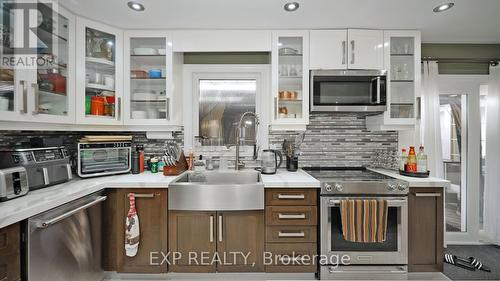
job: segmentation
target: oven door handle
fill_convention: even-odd
[[[400,207],[407,204],[407,200],[406,198],[404,199],[390,199],[386,200],[387,202],[388,207]],[[340,203],[342,199],[331,199],[327,202],[331,205],[340,205]],[[371,199],[365,199],[368,200],[373,200],[373,198],[369,198]],[[363,200],[362,198],[361,200]]]

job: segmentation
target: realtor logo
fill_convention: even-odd
[[[3,0],[0,2],[2,12],[0,15],[2,24],[1,28],[1,48],[0,52],[1,60],[1,67],[8,69],[41,69],[52,68],[54,61],[54,54],[57,54],[57,45],[54,26],[57,27],[55,7],[57,7],[56,3],[51,1],[39,2],[35,0],[25,1]]]

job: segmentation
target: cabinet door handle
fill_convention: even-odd
[[[304,213],[300,214],[283,214],[279,213],[278,216],[279,219],[305,219],[306,217],[306,215]]]
[[[22,87],[22,108],[20,111],[21,114],[26,114],[28,113],[27,104],[27,92],[26,81],[24,80],[20,80],[20,84]]]
[[[353,40],[351,40],[351,64],[354,64],[355,62],[355,41]]]
[[[166,117],[167,121],[170,121],[170,99],[168,96],[166,99],[166,107],[167,105],[166,113]]]
[[[305,233],[303,231],[299,232],[283,232],[279,231],[278,236],[279,237],[305,237]]]
[[[210,217],[210,224],[209,235],[209,239],[211,243],[214,242],[214,217],[212,214]]]
[[[441,197],[441,193],[415,193],[415,196],[418,197]]]
[[[39,96],[39,87],[37,83],[33,83],[31,84],[34,90],[34,109],[32,112],[33,115],[35,115],[39,114],[40,101]]]
[[[293,194],[279,194],[278,197],[278,199],[305,199],[305,195],[303,194],[291,195]]]
[[[344,65],[346,61],[346,41],[342,41],[342,65]]]
[[[377,82],[376,86],[377,88],[376,93],[377,97],[376,95],[376,100],[377,104],[380,104],[381,96],[381,80],[380,75],[378,78],[377,76]]]
[[[121,120],[121,97],[118,97],[117,102],[118,102],[117,105],[117,120]]]
[[[218,218],[218,241],[221,242],[223,241],[223,220],[222,215],[219,215]]]

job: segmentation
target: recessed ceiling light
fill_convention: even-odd
[[[284,6],[285,11],[291,12],[296,11],[299,7],[299,3],[297,2],[288,2],[290,3],[286,3]]]
[[[454,5],[455,4],[451,2],[449,3],[443,4],[438,6],[433,9],[434,12],[436,13],[445,11],[451,9]]]
[[[133,9],[131,10],[140,11],[144,11],[145,9],[145,7],[140,3],[133,1],[129,1],[127,4],[129,8]]]

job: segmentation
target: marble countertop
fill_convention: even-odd
[[[279,169],[277,173],[273,175],[262,175],[262,178],[265,188],[320,188],[320,182],[316,179],[304,171],[300,169],[295,172],[289,172],[283,169]]]
[[[0,228],[4,227],[59,206],[106,188],[166,188],[177,176],[164,176],[160,173],[153,174],[148,171],[138,175],[128,174],[83,179],[76,176],[71,181],[42,189],[31,191],[25,196],[8,201],[0,203]],[[320,188],[319,182],[302,170],[295,172],[289,172],[280,169],[276,175],[261,175],[265,188]]]
[[[411,177],[400,175],[397,171],[379,168],[370,168],[368,169],[388,176],[389,176],[406,181],[410,184],[410,187],[448,187],[450,184],[450,182],[446,180],[438,178],[433,177],[425,178],[419,178]]]

